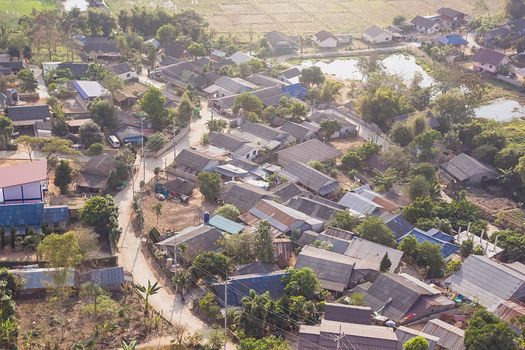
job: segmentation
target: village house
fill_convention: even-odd
[[[363,39],[368,42],[372,44],[377,44],[388,43],[392,41],[393,37],[392,33],[386,30],[375,25],[373,25],[366,30],[363,35]]]
[[[344,138],[357,135],[357,126],[354,124],[348,121],[343,117],[339,114],[337,114],[327,111],[314,111],[308,118],[310,121],[318,123],[316,124],[321,124],[323,120],[334,120],[338,123],[341,128],[337,131],[331,136],[332,139],[337,138]]]
[[[157,50],[161,48],[161,42],[154,38],[150,38],[152,39],[145,40],[143,44],[150,45],[156,48]]]
[[[278,197],[275,195],[265,190],[248,183],[236,182],[231,181],[224,184],[220,197],[224,203],[235,205],[242,213],[248,212],[252,208],[262,199],[268,199],[272,200]]]
[[[198,226],[191,226],[155,244],[166,250],[174,257],[177,262],[190,261],[197,256],[202,253],[210,251],[216,251],[220,250],[219,240],[223,238],[222,232],[218,229],[206,224]],[[187,247],[186,254],[180,255],[177,247],[183,244]]]
[[[0,54],[0,76],[7,75],[16,74],[21,70],[24,68],[24,64],[22,60],[18,60],[6,54]]]
[[[304,122],[299,124],[291,121],[286,121],[279,129],[283,131],[288,133],[294,137],[297,142],[301,143],[307,141],[311,139],[317,138],[317,133],[320,129],[320,126],[316,123],[308,122]]]
[[[406,219],[402,213],[390,213],[386,212],[380,216],[385,224],[392,232],[396,236],[396,240],[404,236],[413,230],[414,226]]]
[[[374,191],[372,191],[369,185],[364,185],[346,193],[338,202],[341,205],[347,208],[356,215],[363,217],[371,215],[379,215],[386,212],[393,213],[399,209],[399,205],[393,202],[384,196]]]
[[[252,208],[245,214],[241,215],[240,219],[250,226],[255,226],[259,221],[266,220],[275,230],[276,235],[282,233],[289,234],[297,230],[301,231],[311,230],[319,232],[323,229],[324,223],[323,221],[307,215],[297,210],[288,207],[282,204],[266,199],[262,199]]]
[[[87,71],[90,65],[86,63],[66,62],[43,62],[42,65],[42,73],[43,77],[48,77],[50,71],[60,69],[68,70],[71,74],[73,79],[81,79],[86,76]]]
[[[453,183],[459,183],[467,185],[477,185],[487,181],[496,180],[499,175],[496,169],[489,165],[483,163],[464,153],[461,153],[450,160],[446,163],[440,166],[441,173],[446,178]]]
[[[76,185],[77,191],[99,193],[105,190],[110,176],[111,171],[115,168],[115,155],[112,153],[105,153],[100,155],[91,157],[84,165],[82,165],[76,180]]]
[[[344,322],[356,324],[371,325],[372,323],[373,317],[371,308],[367,306],[358,306],[342,304],[336,303],[326,302],[324,308],[324,319],[329,321]]]
[[[351,257],[374,264],[376,270],[380,270],[381,261],[386,254],[391,262],[390,273],[396,271],[401,261],[403,255],[402,251],[369,241],[359,237],[355,237],[350,241],[349,245],[344,254]]]
[[[330,243],[331,247],[330,251],[340,254],[344,254],[348,248],[352,239],[353,234],[349,235],[349,237],[343,237],[343,238],[330,235],[328,229],[322,232],[306,231],[303,232],[297,242],[298,245],[303,246],[314,245],[316,241],[321,242],[325,242]]]
[[[282,33],[277,31],[273,31],[265,34],[265,39],[266,39],[273,54],[280,55],[292,52],[297,49],[297,45],[293,39]]]
[[[126,62],[116,64],[108,67],[108,70],[114,74],[120,79],[126,82],[129,81],[134,80],[138,80],[139,78],[136,72],[135,72],[130,64]]]
[[[228,59],[232,61],[234,64],[239,65],[245,64],[253,60],[255,58],[254,57],[247,53],[246,53],[239,51],[235,52],[235,53],[228,57]]]
[[[337,204],[337,203],[324,198],[313,195],[308,195],[306,194],[302,196],[297,196],[293,197],[286,202],[286,206],[300,211],[308,215],[321,220],[325,221],[329,221],[335,213],[340,212],[345,210],[345,208]]]
[[[107,38],[103,37],[84,37],[86,38],[79,39],[81,43],[83,52],[82,56],[85,61],[88,61],[89,59],[110,60],[108,61],[120,59],[120,51],[116,42],[111,41]]]
[[[301,195],[304,191],[302,188],[291,182],[284,182],[271,189],[270,192],[277,196],[279,198],[284,202],[288,201],[290,199],[295,196]]]
[[[192,181],[196,181],[197,175],[201,172],[209,172],[216,168],[219,164],[219,160],[214,158],[209,155],[194,150],[188,149],[183,149],[177,156],[174,162],[175,168],[174,170],[176,175],[188,180]]]
[[[428,34],[433,34],[437,32],[440,28],[440,26],[439,22],[434,20],[434,19],[429,18],[420,16],[416,16],[411,22],[412,27],[417,31],[421,33]]]
[[[29,132],[31,135],[38,136],[38,129],[44,122],[48,121],[51,115],[49,107],[47,104],[38,104],[36,105],[25,105],[7,106],[5,113],[7,117],[13,121],[14,130],[20,132]]]
[[[434,228],[432,228],[426,231],[417,228],[413,228],[409,233],[404,236],[400,237],[397,241],[399,243],[408,236],[414,236],[419,243],[429,242],[433,244],[439,245],[441,248],[441,254],[444,259],[448,259],[452,258],[452,255],[459,251],[460,247],[454,243],[454,237],[444,233]]]
[[[293,161],[305,163],[306,164],[311,161],[317,161],[322,162],[336,159],[341,153],[335,148],[322,142],[317,139],[312,139],[277,152],[277,163],[283,167]]]
[[[354,292],[364,294],[365,301],[374,311],[387,318],[401,325],[438,313],[449,310],[455,307],[455,303],[442,295],[440,291],[416,278],[405,273],[399,274],[383,273],[372,283],[368,282],[355,287]]]
[[[405,326],[399,326],[395,332],[398,339],[399,347],[397,349],[402,350],[402,346],[408,341],[413,338],[418,337],[422,337],[427,341],[429,345],[428,350],[432,350],[436,349],[439,338]]]
[[[209,98],[217,98],[239,94],[250,91],[255,90],[257,86],[243,79],[239,78],[233,78],[226,76],[222,76],[213,83],[213,84],[207,87],[203,90]]]
[[[341,293],[347,289],[359,283],[364,282],[377,274],[377,271],[371,263],[348,256],[312,246],[304,246],[297,258],[295,269],[309,267],[315,272],[319,279],[323,288],[336,293]]]
[[[367,325],[334,321],[323,319],[320,325],[311,326],[309,325],[301,325],[299,331],[299,349],[304,350],[316,350],[320,349],[333,350],[344,348],[354,348],[362,350],[375,350],[379,349],[386,350],[399,350],[397,337],[392,328],[372,325]]]
[[[112,97],[110,92],[99,83],[97,81],[77,80],[71,80],[71,85],[76,91],[78,93],[77,97],[77,101],[87,110],[89,103],[96,99],[104,99],[112,101]]]
[[[523,271],[523,264],[519,263],[514,265],[501,263],[490,259],[485,256],[471,254],[463,263],[460,270],[454,273],[450,278],[449,288],[469,299],[474,300],[481,305],[485,307],[490,311],[494,311],[500,302],[506,300],[513,300],[525,302],[525,275]]]
[[[209,135],[210,144],[217,147],[225,150],[229,152],[233,158],[245,159],[250,160],[256,158],[261,148],[261,147],[248,140],[236,135],[229,133],[222,133],[211,131],[210,130]]]
[[[67,206],[49,206],[45,205],[45,195],[48,188],[47,161],[38,159],[28,162],[23,162],[13,165],[0,167],[0,226],[7,228],[13,226],[21,233],[25,227],[30,227],[40,232],[42,223],[48,225],[52,228],[64,229],[69,220],[69,210]]]
[[[489,258],[493,258],[499,255],[504,252],[504,249],[500,248],[493,243],[482,237],[476,235],[470,232],[466,231],[462,231],[455,236],[455,240],[459,246],[465,241],[472,241],[474,247],[480,246],[483,250],[483,254]]]
[[[287,84],[294,84],[299,82],[299,78],[301,74],[301,70],[299,68],[294,66],[295,67],[291,67],[284,70],[279,73],[278,78],[283,82]]]
[[[281,174],[287,177],[290,181],[295,182],[305,187],[311,191],[322,196],[326,196],[334,193],[339,190],[339,182],[335,179],[305,164],[294,161],[290,161],[287,165],[283,167]]]
[[[468,42],[465,38],[458,34],[448,34],[438,38],[437,41],[439,44],[447,46],[451,46],[459,50],[463,47],[467,46]]]
[[[325,30],[322,30],[317,33],[314,36],[315,41],[319,48],[324,49],[332,49],[337,48],[337,47],[339,43],[339,39],[333,34],[332,33]]]
[[[439,319],[430,319],[421,332],[425,334],[435,337],[439,339],[436,343],[439,348],[447,350],[465,350],[464,341],[465,331]]]
[[[224,217],[220,215],[213,215],[207,223],[208,225],[216,228],[223,232],[234,235],[238,234],[244,230],[246,226]]]
[[[493,73],[497,73],[500,68],[505,65],[510,63],[510,59],[503,53],[492,49],[486,48],[480,48],[476,53],[473,58],[474,62],[473,69],[477,71]]]
[[[455,28],[464,24],[467,16],[465,13],[456,10],[451,8],[446,7],[442,7],[435,12],[440,15],[440,21],[443,26]]]

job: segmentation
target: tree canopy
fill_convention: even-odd
[[[379,217],[373,216],[369,216],[361,223],[354,229],[358,232],[361,237],[367,240],[384,245],[390,247],[396,247],[395,236],[392,232],[383,222]]]
[[[118,208],[115,203],[112,196],[108,195],[104,196],[96,196],[87,200],[80,212],[80,219],[85,226],[93,227],[98,234],[109,238],[116,242],[120,233],[120,228],[118,222]]]
[[[490,350],[494,349],[505,350],[516,350],[517,348],[515,340],[517,336],[516,334],[508,324],[500,320],[493,314],[485,310],[478,310],[468,323],[468,326],[465,332],[464,342],[466,350]]]

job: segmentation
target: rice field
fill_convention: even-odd
[[[501,11],[505,0],[347,0],[192,0],[151,0],[146,3],[152,7],[160,6],[169,11],[174,11],[186,9],[193,9],[205,17],[212,27],[219,33],[228,33],[245,35],[263,33],[273,30],[279,30],[291,35],[296,35],[302,33],[314,33],[320,30],[324,29],[337,33],[350,33],[358,36],[372,24],[383,26],[391,24],[393,18],[398,15],[403,15],[409,20],[417,14],[422,15],[431,14],[441,7],[448,6],[473,15],[489,12],[493,14]],[[143,6],[145,2],[137,0],[105,0],[111,9],[116,12],[125,7]],[[480,1],[484,1],[489,10],[479,10]]]
[[[34,9],[39,10],[48,9],[52,9],[56,7],[56,2],[53,0],[0,0],[0,18],[5,19],[13,19],[18,18],[25,15],[29,15]]]

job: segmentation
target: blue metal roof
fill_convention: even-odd
[[[98,284],[102,287],[109,286],[121,285],[124,281],[124,271],[122,267],[111,267],[109,268],[104,268],[90,271],[91,277],[91,282]]]
[[[416,239],[418,243],[429,242],[433,244],[437,244],[441,246],[441,254],[445,259],[451,255],[460,250],[460,247],[456,245],[439,239],[430,235],[426,232],[415,227],[411,232],[397,240],[399,244],[403,239],[409,235],[413,235]]]
[[[6,227],[15,226],[39,226],[43,223],[65,222],[69,221],[69,211],[67,206],[60,206],[44,207],[44,203],[29,203],[27,204],[20,204],[0,205],[0,226]]]
[[[51,206],[49,207],[44,207],[43,210],[43,223],[51,223],[68,222],[69,220],[69,208],[66,206]]]
[[[435,228],[430,228],[426,233],[431,236],[435,238],[439,239],[443,241],[451,243],[454,241],[454,237],[443,232]]]
[[[25,269],[13,270],[13,272],[19,276],[24,282],[22,289],[24,291],[39,289],[46,289],[53,284],[53,273],[59,269],[47,268],[36,268],[34,269]],[[67,278],[65,282],[68,287],[74,287],[74,277],[75,269],[70,268],[67,274]]]
[[[393,217],[388,217],[385,221],[386,226],[393,232],[397,239],[401,238],[411,231],[414,227],[401,213]]]
[[[469,43],[464,38],[457,34],[453,34],[444,36],[438,39],[439,42],[446,45],[466,45]]]
[[[245,226],[239,223],[237,223],[224,217],[219,215],[215,215],[210,219],[208,224],[217,228],[218,229],[231,234],[237,234],[243,230]]]
[[[295,84],[288,85],[282,87],[282,91],[294,97],[302,100],[306,99],[307,95],[307,89],[300,84],[301,83],[297,83]]]
[[[285,271],[282,270],[269,273],[261,274],[244,275],[231,277],[228,284],[228,306],[240,306],[242,297],[249,295],[249,291],[253,289],[258,295],[269,291],[272,299],[281,298],[284,294],[284,285],[280,279],[285,275]],[[220,300],[224,300],[224,284],[214,284],[213,287],[216,294]]]

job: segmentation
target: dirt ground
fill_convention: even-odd
[[[206,201],[200,192],[196,188],[190,198],[189,203],[182,203],[172,199],[168,199],[161,201],[162,205],[162,212],[158,219],[157,225],[157,217],[153,210],[153,206],[160,201],[155,198],[153,191],[145,196],[142,207],[144,212],[145,222],[145,232],[149,232],[151,228],[156,227],[160,232],[173,231],[179,231],[185,228],[198,225],[203,222],[203,216],[206,211],[211,213],[216,209],[217,205],[212,202]]]
[[[142,299],[133,291],[115,293],[111,298],[116,302],[114,312],[104,312],[104,303],[99,306],[98,320],[96,323],[93,315],[87,312],[86,306],[92,305],[92,301],[86,297],[73,296],[61,306],[48,302],[46,298],[20,299],[16,300],[16,315],[20,328],[19,343],[20,349],[45,349],[48,344],[52,349],[69,350],[76,344],[83,345],[92,339],[96,345],[92,348],[102,350],[120,348],[123,341],[137,340],[137,342],[142,343],[151,341],[158,337],[164,337],[173,333],[170,324],[162,318],[154,316],[148,322],[144,312],[144,305]],[[99,325],[98,335],[96,335],[95,324]]]

